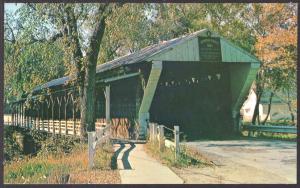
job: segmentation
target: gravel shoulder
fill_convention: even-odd
[[[231,141],[203,141],[186,143],[186,145],[197,150],[206,157],[210,159],[215,165],[214,167],[203,167],[199,168],[193,167],[177,169],[179,168],[173,168],[173,171],[183,179],[185,183],[190,184],[251,184],[255,183],[262,184],[292,184],[296,183],[296,144],[295,142],[250,140],[233,140]]]

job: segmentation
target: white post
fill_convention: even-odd
[[[159,124],[155,123],[153,125],[153,140],[155,143],[158,139],[157,137],[158,133],[158,129],[157,131],[158,127],[158,125]]]
[[[153,140],[153,126],[154,128],[153,123],[149,123],[149,141],[152,142]]]
[[[88,132],[88,163],[89,163],[88,165],[89,169],[93,168],[94,164],[94,159],[93,161],[95,150],[94,145],[96,132]]]
[[[109,124],[110,124],[110,85],[107,85],[105,89],[106,106],[106,123]]]
[[[179,153],[179,142],[180,144],[179,137],[179,126],[174,126],[174,134],[175,148],[175,159],[178,159]]]
[[[163,125],[159,125],[158,129],[159,127],[159,147],[161,151],[164,147],[164,143],[165,145],[164,140],[164,132]]]

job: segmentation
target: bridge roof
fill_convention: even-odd
[[[97,65],[96,69],[96,73],[100,73],[117,68],[119,67],[144,61],[161,60],[170,60],[168,59],[163,59],[167,57],[168,53],[178,54],[182,49],[178,48],[178,46],[185,48],[185,46],[181,45],[198,37],[203,35],[209,31],[208,29],[204,29],[199,31],[186,35],[166,41],[161,42],[144,48],[138,51],[131,54],[126,55],[105,63],[103,64]],[[222,55],[222,61],[225,62],[227,61],[250,62],[260,63],[260,61],[254,56],[242,49],[231,43],[217,34],[212,32],[211,32],[213,37],[219,37],[221,41]],[[65,84],[70,79],[69,75],[64,77],[52,80],[42,85],[36,87],[33,91],[37,91],[43,89]],[[234,53],[239,55],[232,58],[222,52],[226,50],[231,53],[230,56]],[[199,57],[194,59],[200,61]],[[176,49],[177,47],[177,51],[172,49]]]

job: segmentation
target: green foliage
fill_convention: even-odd
[[[80,143],[80,139],[68,136],[63,136],[55,135],[55,137],[50,137],[47,133],[43,133],[39,131],[35,130],[26,130],[22,128],[11,126],[5,126],[4,133],[4,158],[6,162],[23,159],[27,155],[36,155],[40,156],[55,155],[62,153],[68,154]],[[20,134],[23,138],[25,143],[24,148],[21,148],[16,139],[16,134]]]
[[[14,169],[11,169],[5,172],[4,177],[4,181],[8,183],[19,183],[23,182],[32,183],[45,183],[47,182],[47,178],[50,174],[51,172],[54,168],[58,168],[58,166],[50,165],[45,162],[42,162],[39,161],[35,162],[31,162],[25,163],[18,168]]]
[[[80,140],[77,138],[66,136],[55,135],[55,137],[49,137],[41,143],[41,147],[38,153],[38,156],[56,155],[59,154],[64,153],[66,154],[71,152],[74,147],[78,144],[79,144]]]
[[[15,44],[5,43],[5,54],[4,58],[5,62],[4,67],[5,71],[5,96],[7,100],[11,101],[21,97],[26,93],[30,93],[35,87],[48,81],[52,79],[60,77],[64,75],[65,68],[61,61],[63,56],[62,51],[56,44],[46,44],[36,43],[31,45],[21,44],[17,45]]]
[[[4,161],[8,161],[12,160],[16,158],[21,158],[23,153],[20,147],[16,142],[16,141],[13,137],[14,132],[15,134],[15,130],[8,126],[4,126]]]

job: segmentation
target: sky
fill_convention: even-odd
[[[18,3],[6,3],[4,4],[5,12],[9,12],[14,13],[21,5],[21,3],[16,4]]]

